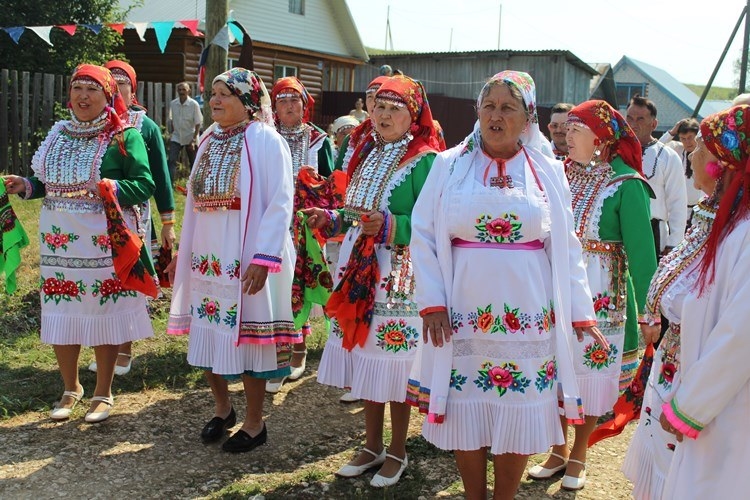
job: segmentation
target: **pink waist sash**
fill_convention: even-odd
[[[544,241],[538,240],[522,243],[501,243],[483,242],[469,241],[458,238],[451,239],[452,246],[463,248],[489,248],[507,250],[537,250],[544,249]]]

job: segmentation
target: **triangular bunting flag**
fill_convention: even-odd
[[[230,22],[226,25],[228,25],[229,29],[235,40],[232,41],[237,41],[241,46],[243,42],[243,34],[241,29],[237,26],[231,22]]]
[[[32,27],[27,27],[39,36],[43,40],[51,46],[53,46],[50,40],[50,33],[52,26],[36,26]]]
[[[139,37],[142,42],[145,42],[145,33],[149,23],[147,22],[131,22],[130,24],[136,31]]]
[[[222,48],[226,51],[228,51],[229,43],[229,28],[225,25],[216,35],[210,43],[210,44],[214,44]]]
[[[71,36],[75,34],[77,26],[74,24],[70,25],[57,25],[56,27],[61,29],[63,30]]]
[[[191,19],[193,20],[181,20],[178,22],[186,28],[189,29],[194,36],[199,36],[198,26],[199,20],[195,19]]]
[[[10,36],[17,45],[20,38],[20,37],[24,32],[26,28],[22,26],[20,27],[13,27],[3,28]]]
[[[174,25],[174,21],[168,21],[164,22],[152,22],[151,24],[154,30],[161,53],[164,53],[166,46],[171,34]]]
[[[107,23],[106,26],[122,35],[123,35],[123,31],[125,27],[125,23]]]
[[[90,30],[95,34],[99,34],[102,28],[102,24],[82,24],[82,25]]]

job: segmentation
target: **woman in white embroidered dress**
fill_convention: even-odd
[[[299,172],[303,167],[311,168],[317,173],[324,177],[330,176],[334,167],[333,149],[332,144],[326,133],[310,121],[314,111],[314,99],[297,77],[290,76],[278,79],[271,90],[272,105],[276,118],[278,131],[288,144],[292,158],[292,178],[296,185]],[[303,375],[306,365],[306,356],[307,352],[305,339],[311,332],[309,322],[302,326],[302,343],[295,346],[291,362],[291,373],[286,377],[279,377],[267,382],[266,391],[270,393],[278,393],[286,379],[297,380]]]
[[[558,397],[568,419],[582,418],[570,350],[574,327],[580,340],[586,332],[598,337],[578,240],[574,232],[568,187],[561,163],[542,154],[543,139],[537,121],[534,84],[529,74],[505,70],[490,79],[478,97],[478,126],[460,145],[439,155],[414,210],[412,247],[417,288],[416,297],[424,323],[425,341],[409,387],[409,399],[428,415],[421,431],[427,440],[442,449],[453,450],[468,499],[486,499],[486,453],[492,454],[495,474],[494,498],[514,498],[528,457],[564,440],[559,424]]]
[[[259,75],[242,68],[234,68],[214,78],[210,103],[215,123],[202,136],[189,182],[179,257],[170,267],[176,271],[168,334],[190,333],[187,362],[204,370],[214,398],[216,415],[203,428],[201,437],[204,442],[218,441],[237,421],[228,390],[228,379],[242,378],[247,407],[243,427],[224,442],[222,448],[229,452],[247,452],[266,442],[267,432],[263,417],[264,388],[267,379],[288,375],[292,344],[302,339],[294,330],[291,307],[291,288],[294,254],[289,229],[292,213],[291,159],[287,145],[273,127],[269,96]]]
[[[663,315],[669,322],[669,326],[656,351],[644,395],[638,425],[629,447],[622,468],[625,475],[634,485],[633,496],[638,500],[662,499],[664,483],[677,443],[674,435],[663,430],[659,423],[662,413],[661,406],[670,399],[679,385],[681,316],[683,303],[690,290],[694,288],[698,277],[698,269],[708,235],[711,230],[727,176],[721,176],[724,170],[707,168],[710,158],[702,139],[698,137],[694,148],[695,154],[690,153],[691,171],[691,182],[699,190],[710,197],[701,199],[692,210],[691,225],[686,232],[685,239],[667,255],[661,259],[648,291],[646,306],[646,318],[657,318]],[[646,324],[641,326],[644,342],[648,344],[658,342],[662,329],[657,325],[650,326]]]
[[[411,234],[411,212],[434,160],[438,145],[429,104],[422,84],[404,75],[387,80],[378,90],[372,121],[375,130],[360,142],[349,166],[350,177],[344,209],[336,211],[309,210],[309,226],[322,229],[331,236],[346,232],[334,278],[338,285],[325,310],[333,319],[319,368],[318,381],[341,388],[351,387],[353,397],[365,400],[366,443],[362,451],[335,474],[344,477],[356,477],[375,467],[381,467],[369,484],[376,487],[391,486],[399,480],[408,463],[405,446],[411,409],[405,401],[408,377],[416,352],[421,324],[413,298],[414,286],[409,249]],[[383,442],[385,403],[389,403],[392,426],[391,442],[387,449]]]
[[[96,184],[103,179],[113,179],[117,184],[117,198],[124,211],[125,219],[131,230],[137,230],[139,215],[131,208],[148,200],[154,189],[143,139],[136,130],[125,126],[117,116],[126,110],[111,73],[103,67],[84,64],[75,69],[70,86],[71,119],[56,123],[32,160],[33,177],[26,179],[15,176],[4,177],[8,192],[22,194],[26,199],[44,197],[40,218],[41,246],[42,316],[41,341],[53,345],[65,388],[62,398],[50,415],[53,420],[67,419],[84,393],[78,374],[78,361],[81,345],[93,346],[98,366],[96,387],[85,421],[98,422],[107,419],[114,402],[110,393],[119,344],[153,336],[153,330],[147,313],[144,295],[125,289],[113,266],[113,253],[102,202]]]
[[[747,480],[746,465],[750,459],[748,420],[750,413],[750,338],[747,331],[750,320],[750,195],[750,105],[736,106],[705,118],[700,127],[702,143],[693,155],[693,162],[708,161],[712,170],[718,171],[723,190],[714,222],[699,265],[698,281],[683,300],[681,320],[679,386],[662,406],[661,427],[675,436],[678,443],[664,484],[663,499],[702,498],[743,498],[747,496]]]

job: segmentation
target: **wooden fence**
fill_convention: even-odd
[[[23,72],[14,70],[0,69],[0,172],[27,176],[31,174],[30,165],[31,159],[55,120],[62,117],[55,115],[55,104],[65,107],[68,102],[68,92],[69,76]],[[147,115],[155,121],[157,125],[166,127],[169,113],[169,104],[175,95],[173,91],[173,84],[156,82],[139,82],[136,94],[138,101],[147,108]]]

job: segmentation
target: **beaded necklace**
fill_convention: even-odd
[[[64,122],[52,139],[42,158],[42,178],[45,184],[47,197],[70,198],[96,198],[94,184],[98,179],[98,170],[109,142],[104,135],[104,130],[107,124],[107,114],[106,111],[94,120],[87,122],[78,121],[73,114],[71,120]]]
[[[349,185],[346,191],[346,199],[344,207],[344,217],[348,222],[358,221],[361,215],[380,208],[383,196],[393,175],[398,168],[412,138],[411,134],[407,132],[402,138],[396,141],[385,143],[377,132],[373,132],[376,144],[365,159],[353,174]]]
[[[567,175],[569,180],[572,197],[572,206],[576,228],[576,233],[579,239],[583,238],[588,227],[588,220],[593,211],[593,206],[611,178],[613,171],[611,166],[607,163],[602,163],[585,166],[576,162],[571,162],[568,167]]]
[[[654,177],[655,173],[656,173],[656,169],[660,156],[664,150],[665,146],[657,141],[653,139],[643,150],[643,156],[645,156],[645,152],[653,145],[656,144],[658,149],[652,166],[650,175],[644,171],[644,176],[649,180]]]
[[[290,149],[292,158],[293,174],[295,180],[301,167],[309,164],[309,155],[310,139],[312,128],[308,123],[302,123],[292,127],[287,127],[283,125],[279,125],[279,132],[286,141]]]
[[[671,252],[660,260],[656,273],[652,280],[648,291],[646,305],[646,313],[657,316],[663,294],[697,258],[701,254],[713,224],[718,207],[718,200],[713,196],[700,202],[693,209],[692,225],[688,230],[682,242]]]
[[[194,211],[199,212],[226,210],[231,207],[238,187],[238,181],[241,168],[241,158],[244,141],[244,132],[249,122],[246,120],[224,130],[218,124],[207,140],[207,144],[190,179],[192,196],[194,200]]]

